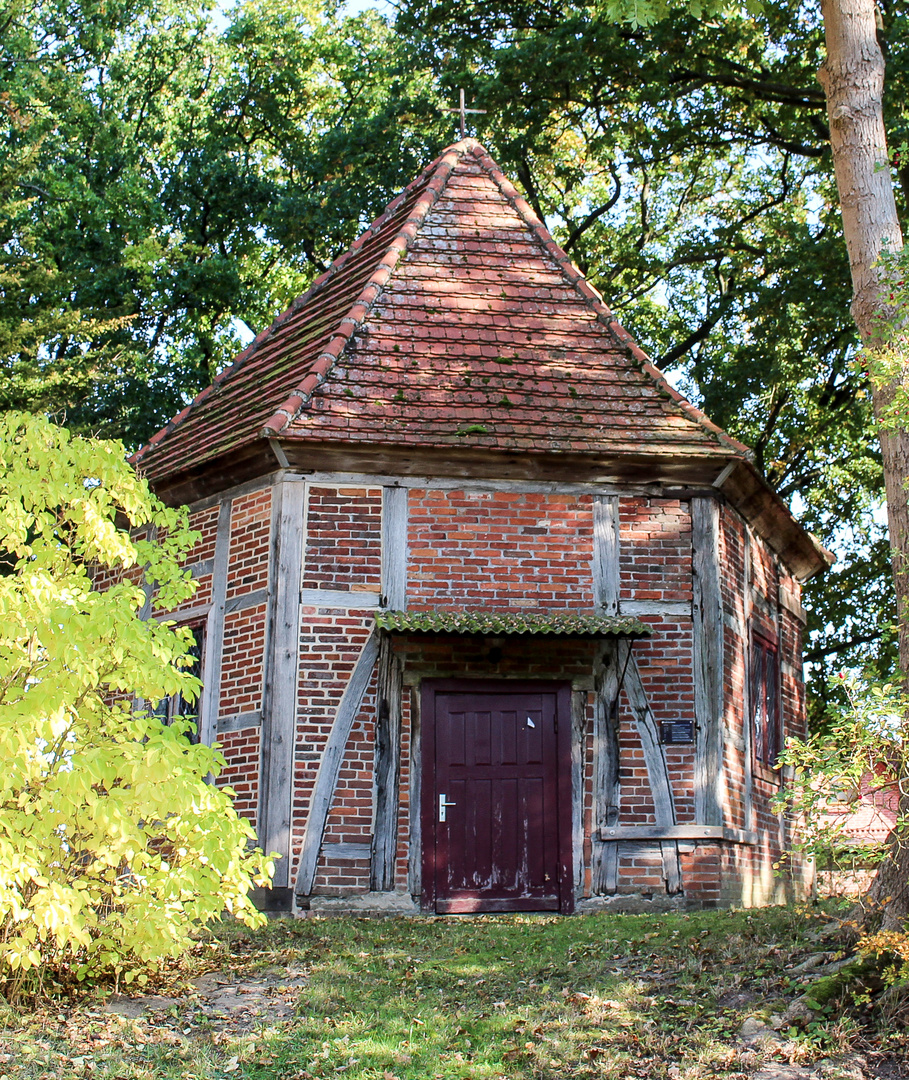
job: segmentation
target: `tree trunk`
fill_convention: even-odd
[[[821,0],[828,56],[818,75],[825,92],[835,173],[853,284],[852,313],[865,349],[875,354],[882,346],[877,320],[894,314],[888,307],[889,293],[882,284],[877,262],[884,252],[898,252],[903,245],[893,192],[882,110],[884,59],[878,42],[875,0]],[[901,428],[889,431],[881,429],[881,445],[899,625],[900,666],[904,676],[909,676],[909,503],[905,483],[909,473],[909,432]],[[895,842],[871,889],[868,899],[883,908],[884,928],[899,928],[909,914],[909,846]],[[882,417],[898,386],[909,386],[905,358],[901,358],[893,383],[872,387],[875,416]],[[909,813],[909,798],[901,798],[901,810]]]
[[[890,846],[886,860],[881,864],[863,904],[867,922],[873,926],[879,925],[882,930],[904,930],[909,914],[909,844],[895,833],[891,839]],[[898,807],[898,820],[906,820],[909,813],[909,795],[901,794]]]

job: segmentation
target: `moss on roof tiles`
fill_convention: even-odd
[[[637,638],[650,635],[652,630],[637,618],[559,610],[534,612],[522,611],[435,611],[381,611],[375,615],[376,625],[381,629],[393,632],[421,633],[474,634],[501,636],[513,635],[616,636]]]

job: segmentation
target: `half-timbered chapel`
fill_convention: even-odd
[[[170,617],[194,629],[201,662],[200,738],[221,745],[238,807],[254,821],[262,847],[281,856],[265,906],[435,912],[584,910],[607,905],[760,905],[805,891],[808,871],[796,859],[782,879],[772,869],[789,844],[788,823],[770,808],[782,780],[775,761],[784,736],[805,731],[800,584],[830,561],[753,466],[748,449],[725,434],[667,383],[480,145],[465,138],[435,160],[282,316],[134,458],[164,500],[189,504],[200,538],[189,562],[199,591]]]

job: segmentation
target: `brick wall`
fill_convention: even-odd
[[[255,825],[258,814],[260,747],[260,728],[250,727],[234,732],[226,732],[219,736],[218,740],[227,763],[226,767],[218,779],[218,784],[230,787],[235,793],[234,803],[239,813]]]
[[[724,667],[726,740],[724,750],[724,766],[729,796],[728,824],[758,833],[758,846],[724,845],[719,862],[721,877],[719,902],[757,904],[780,902],[794,896],[804,896],[810,888],[811,866],[799,857],[781,859],[789,844],[788,825],[773,812],[772,802],[785,780],[781,772],[755,759],[751,729],[750,674],[752,635],[757,633],[777,650],[779,665],[781,723],[783,735],[804,733],[804,686],[801,676],[801,623],[781,605],[783,589],[797,601],[801,589],[768,546],[727,506],[721,514],[721,579],[724,614]],[[782,863],[786,874],[775,876],[773,867]]]
[[[431,491],[415,489],[409,493],[409,606],[416,609],[507,607],[540,608],[593,607],[591,572],[593,526],[590,496],[484,491]]]
[[[645,498],[621,498],[619,504],[620,528],[620,595],[622,600],[683,601],[692,599],[691,557],[691,523],[688,503],[674,500]]]
[[[264,596],[260,602],[226,613],[224,621],[224,642],[222,654],[219,717],[225,718],[262,710],[265,672],[265,654],[268,612]],[[260,595],[269,585],[269,557],[271,526],[271,489],[267,488],[233,499],[230,526],[229,569],[225,600],[236,602],[255,593]]]
[[[231,519],[230,542],[230,568],[226,596],[230,599],[266,588],[268,584],[270,527],[271,523],[271,492],[269,488],[233,500]]]
[[[228,762],[217,783],[233,788],[239,812],[252,821],[257,820],[260,773],[260,738],[259,716],[263,702],[266,636],[268,612],[265,591],[268,587],[271,520],[271,490],[270,486],[232,498],[227,554],[229,570],[223,597],[214,597],[213,588],[215,555],[220,503],[192,512],[190,526],[201,534],[187,560],[199,583],[195,595],[170,614],[176,620],[202,624],[210,634],[212,605],[227,602],[235,609],[224,613],[223,644],[220,660],[220,678],[213,737]],[[237,730],[217,731],[217,723],[249,716],[249,724]],[[253,592],[262,598],[253,603]]]
[[[226,615],[222,658],[219,719],[261,710],[263,702],[264,657],[267,608],[264,603],[243,611]]]
[[[306,547],[304,559],[303,588],[346,590],[378,593],[380,586],[381,549],[381,490],[374,488],[313,486],[309,487],[306,526]]]
[[[305,606],[302,612],[300,638],[300,672],[298,698],[292,836],[293,859],[292,872],[296,872],[311,795],[322,754],[339,702],[373,624],[371,615],[339,609],[321,610]],[[325,843],[369,843],[372,823],[375,704],[375,675],[350,735],[324,838]],[[369,863],[322,859],[316,880],[315,892],[325,893],[367,890],[369,878]]]

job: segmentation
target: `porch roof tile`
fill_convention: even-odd
[[[426,611],[381,611],[374,616],[377,627],[391,632],[502,636],[521,635],[590,637],[603,636],[634,638],[650,636],[652,629],[636,618],[567,610],[523,611],[505,610],[465,611],[430,610]]]

